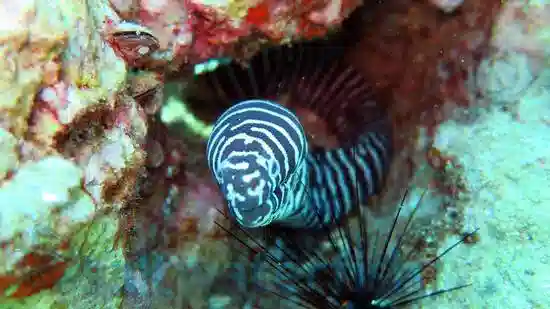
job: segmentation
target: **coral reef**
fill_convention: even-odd
[[[66,3],[46,1],[26,1],[15,3],[3,2],[1,35],[1,77],[0,82],[2,101],[0,106],[3,155],[0,194],[0,219],[2,227],[0,258],[1,300],[21,299],[21,306],[31,305],[35,301],[42,304],[48,303],[48,291],[67,275],[77,272],[80,258],[87,253],[81,247],[112,248],[113,238],[107,233],[96,232],[102,237],[87,237],[85,242],[75,240],[83,229],[94,229],[100,217],[108,215],[111,219],[104,222],[110,230],[116,229],[118,220],[114,215],[125,203],[127,198],[132,195],[137,173],[145,157],[143,146],[147,125],[142,109],[133,98],[126,93],[126,65],[109,46],[105,46],[97,29],[109,8],[103,3],[95,1]],[[90,263],[105,263],[101,258],[89,254]],[[41,296],[26,298],[43,292],[44,299],[40,300]],[[120,257],[112,257],[122,264]]]
[[[481,60],[489,55],[489,45],[491,41],[493,25],[500,13],[501,1],[480,1],[466,0],[450,14],[441,11],[438,4],[453,2],[460,3],[460,1],[409,1],[395,0],[382,3],[369,9],[365,14],[370,17],[361,40],[350,53],[353,63],[363,71],[376,89],[387,92],[388,100],[392,103],[397,130],[406,132],[415,131],[410,129],[420,123],[426,124],[431,131],[435,124],[447,117],[448,110],[454,106],[469,106],[475,89],[469,89],[467,82]]]
[[[138,64],[151,68],[160,67],[170,71],[189,72],[193,65],[216,57],[229,56],[237,58],[247,58],[256,52],[262,44],[270,42],[277,44],[301,38],[321,37],[335,27],[362,2],[357,0],[272,1],[268,0],[256,1],[233,0],[229,1],[185,1],[167,0],[161,1],[139,0],[117,0],[111,2],[113,8],[118,14],[118,18],[109,19],[106,26],[114,45],[127,50],[122,52],[131,62],[135,62],[137,53],[136,44],[147,46],[147,53]],[[127,23],[122,24],[120,19],[136,23],[135,27],[145,27],[133,34],[127,32]]]
[[[207,169],[203,142],[210,132],[209,122],[228,105],[220,104],[203,119],[180,105],[185,129],[172,122],[174,109],[160,114],[161,107],[178,107],[165,82],[181,76],[186,87],[198,63],[227,56],[243,63],[264,46],[328,35],[362,2],[357,0],[252,1],[148,0],[86,0],[64,1],[29,0],[0,2],[0,166],[0,302],[2,308],[195,308],[236,307],[246,300],[249,256],[237,256],[228,243],[228,235],[214,223],[224,221],[224,203]],[[429,287],[450,286],[462,279],[476,282],[476,287],[461,294],[425,301],[423,308],[454,308],[465,306],[489,308],[546,308],[550,281],[546,245],[548,213],[545,209],[548,181],[548,101],[549,7],[539,1],[395,1],[365,1],[358,20],[361,38],[349,46],[348,59],[361,69],[382,101],[391,106],[399,144],[406,149],[392,170],[395,188],[407,183],[418,187],[413,196],[426,187],[436,192],[407,246],[419,248],[420,261],[435,256],[448,238],[455,238],[473,226],[481,226],[480,237],[468,240],[479,244],[451,252],[443,267],[428,268],[423,278]],[[325,126],[326,121],[298,110],[314,144],[323,146],[338,144]],[[396,209],[370,209],[382,216]],[[214,60],[222,67],[226,60]]]
[[[161,122],[156,119],[149,122],[150,129],[146,148],[149,154],[146,169],[139,185],[139,199],[130,202],[124,210],[122,220],[124,228],[121,235],[126,251],[127,275],[125,290],[124,306],[130,308],[145,306],[156,308],[180,308],[184,305],[202,309],[209,300],[208,294],[217,277],[228,267],[231,256],[226,243],[226,234],[221,232],[213,222],[224,220],[217,210],[223,208],[223,202],[211,179],[204,177],[199,171],[205,171],[206,167],[194,166],[196,160],[206,162],[201,158],[193,158],[187,153],[200,154],[204,151],[194,148],[190,136],[185,144]]]
[[[430,187],[438,193],[430,213],[426,214],[426,225],[416,227],[423,254],[428,257],[438,253],[467,231],[480,226],[480,234],[467,241],[477,245],[461,247],[448,256],[442,265],[435,268],[437,281],[432,281],[429,287],[455,286],[465,281],[473,283],[462,294],[455,296],[446,295],[440,299],[423,301],[422,308],[454,308],[466,306],[478,308],[545,308],[549,306],[546,274],[548,270],[547,255],[538,251],[547,240],[548,231],[544,228],[547,215],[541,211],[550,200],[545,193],[548,182],[545,162],[548,155],[546,138],[548,127],[548,53],[544,47],[542,34],[549,29],[541,17],[549,9],[535,4],[525,5],[513,1],[506,3],[496,16],[492,34],[484,44],[488,47],[471,67],[467,78],[461,81],[461,92],[467,100],[461,101],[449,93],[441,93],[424,103],[413,93],[406,99],[413,98],[408,106],[402,107],[397,99],[397,106],[412,113],[414,131],[413,146],[409,138],[406,155],[411,162],[412,184],[420,188]],[[439,116],[433,113],[427,121],[418,116],[432,108],[431,104],[441,105]],[[418,123],[428,126],[418,129]],[[438,84],[433,79],[428,85]],[[427,93],[423,90],[418,90],[423,95]],[[431,273],[424,278],[435,276]]]
[[[352,48],[350,53],[355,64],[361,67],[377,90],[385,94],[386,101],[393,105],[397,132],[404,134],[405,152],[393,170],[397,181],[391,183],[400,188],[402,183],[415,185],[419,190],[430,188],[436,192],[420,224],[415,226],[416,233],[407,245],[419,248],[419,259],[426,260],[436,255],[447,239],[463,235],[464,230],[473,227],[470,221],[472,208],[483,209],[483,201],[472,195],[468,188],[475,180],[465,176],[463,171],[468,168],[460,151],[447,151],[433,140],[444,135],[438,131],[450,124],[444,121],[452,117],[463,124],[454,130],[457,134],[466,128],[483,126],[485,109],[479,107],[502,107],[516,120],[529,117],[547,118],[544,114],[520,115],[517,102],[531,89],[540,89],[544,84],[537,76],[547,57],[542,44],[542,21],[537,7],[524,7],[525,14],[535,21],[536,35],[532,32],[523,34],[534,38],[523,38],[533,47],[526,51],[503,39],[514,35],[516,28],[510,27],[510,9],[518,10],[517,5],[505,4],[495,1],[481,3],[466,0],[450,14],[447,9],[438,6],[445,1],[434,1],[430,4],[419,2],[388,1],[370,9],[371,17],[364,40]],[[454,286],[457,280],[448,281],[446,275],[452,270],[465,266],[451,258],[449,264],[427,270],[423,277],[430,286]],[[468,243],[484,243],[487,238],[486,234],[467,239]],[[311,120],[311,131],[325,132],[321,125]],[[516,16],[511,20],[521,25],[526,23],[526,18]],[[426,303],[424,308],[439,307],[438,303]],[[459,302],[453,302],[447,307],[455,308]],[[463,150],[475,154],[476,149]],[[392,212],[393,207],[380,213]],[[483,305],[490,307],[486,300]]]
[[[179,248],[178,252],[185,260],[195,252],[223,251],[223,245],[202,245],[218,236],[213,230],[213,205],[198,205],[192,200],[215,195],[201,175],[182,170],[186,149],[168,136],[166,129],[155,117],[163,99],[164,72],[192,73],[193,65],[213,57],[227,56],[244,57],[266,42],[277,43],[302,37],[321,36],[341,22],[360,1],[261,2],[141,1],[84,0],[68,2],[58,1],[29,0],[13,3],[3,0],[0,27],[0,86],[2,90],[0,108],[0,134],[2,157],[0,161],[0,243],[0,298],[11,305],[32,306],[34,300],[44,306],[65,306],[96,307],[101,301],[109,308],[120,300],[110,298],[121,291],[123,272],[129,278],[140,271],[124,265],[154,244],[165,250]],[[105,297],[96,299],[80,298],[75,293],[88,293],[97,287],[97,278],[112,275],[113,286],[105,289]],[[76,291],[54,301],[45,300],[57,291],[64,291],[65,285],[76,285]],[[161,240],[166,235],[185,235],[186,239]],[[136,67],[162,71],[158,73],[130,70]],[[225,254],[204,259],[210,263],[217,258],[223,263]],[[99,250],[100,254],[82,251],[84,247]],[[169,221],[164,211],[171,211],[176,214]],[[110,232],[97,230],[101,225]]]

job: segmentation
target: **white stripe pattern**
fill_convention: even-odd
[[[287,108],[267,100],[247,100],[232,106],[221,115],[215,124],[207,146],[208,163],[227,201],[230,212],[239,224],[246,227],[256,227],[265,226],[274,222],[299,228],[317,228],[336,222],[359,202],[365,204],[368,198],[380,191],[390,162],[391,152],[390,128],[382,125],[379,130],[367,132],[352,145],[332,150],[317,150],[309,152],[305,133],[297,117]]]
[[[247,100],[239,103],[226,110],[214,124],[213,131],[208,141],[207,152],[209,167],[227,200],[230,212],[239,224],[248,227],[265,226],[280,218],[283,220],[289,210],[285,205],[303,204],[295,199],[303,199],[303,192],[296,192],[305,188],[302,184],[305,180],[304,168],[307,151],[307,141],[303,128],[295,114],[281,105],[263,100]]]

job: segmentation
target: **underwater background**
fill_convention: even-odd
[[[37,308],[192,308],[426,308],[550,308],[550,3],[545,0],[155,0],[2,0],[0,20],[0,309]]]

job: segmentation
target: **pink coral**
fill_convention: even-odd
[[[172,0],[158,1],[143,0],[139,1],[118,0],[110,2],[118,15],[106,20],[104,31],[111,45],[116,47],[130,64],[136,65],[136,63],[153,68],[168,68],[172,70],[180,70],[187,65],[201,62],[213,57],[229,56],[242,57],[247,44],[257,44],[259,39],[277,42],[316,37],[325,35],[329,29],[336,26],[356,7],[362,3],[357,0],[338,0],[276,1],[268,0],[256,2],[230,1],[214,5],[195,0],[179,1]],[[158,51],[139,62],[134,51],[139,43],[149,46],[158,44]],[[120,29],[120,25],[127,25],[131,20],[137,28],[142,27],[136,35],[116,35],[126,29]]]

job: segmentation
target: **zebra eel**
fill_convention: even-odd
[[[358,203],[366,203],[368,198],[380,192],[386,175],[392,154],[391,130],[386,115],[380,112],[380,107],[370,101],[371,95],[365,81],[352,67],[321,57],[306,56],[297,60],[276,53],[265,58],[251,60],[250,71],[244,75],[254,77],[247,80],[254,91],[243,92],[243,74],[231,72],[239,87],[239,94],[230,99],[234,103],[215,122],[207,144],[207,156],[209,167],[227,201],[229,212],[240,225],[251,228],[265,226],[273,223],[298,228],[319,228],[335,222],[345,215]],[[339,147],[332,149],[309,148],[307,137],[298,117],[292,111],[292,107],[304,107],[312,110],[332,124],[342,141]],[[291,98],[287,106],[276,103],[281,94]],[[347,121],[354,130],[345,130]],[[277,68],[277,61],[284,68]],[[312,55],[320,55],[317,49]],[[278,69],[270,72],[269,67]]]

